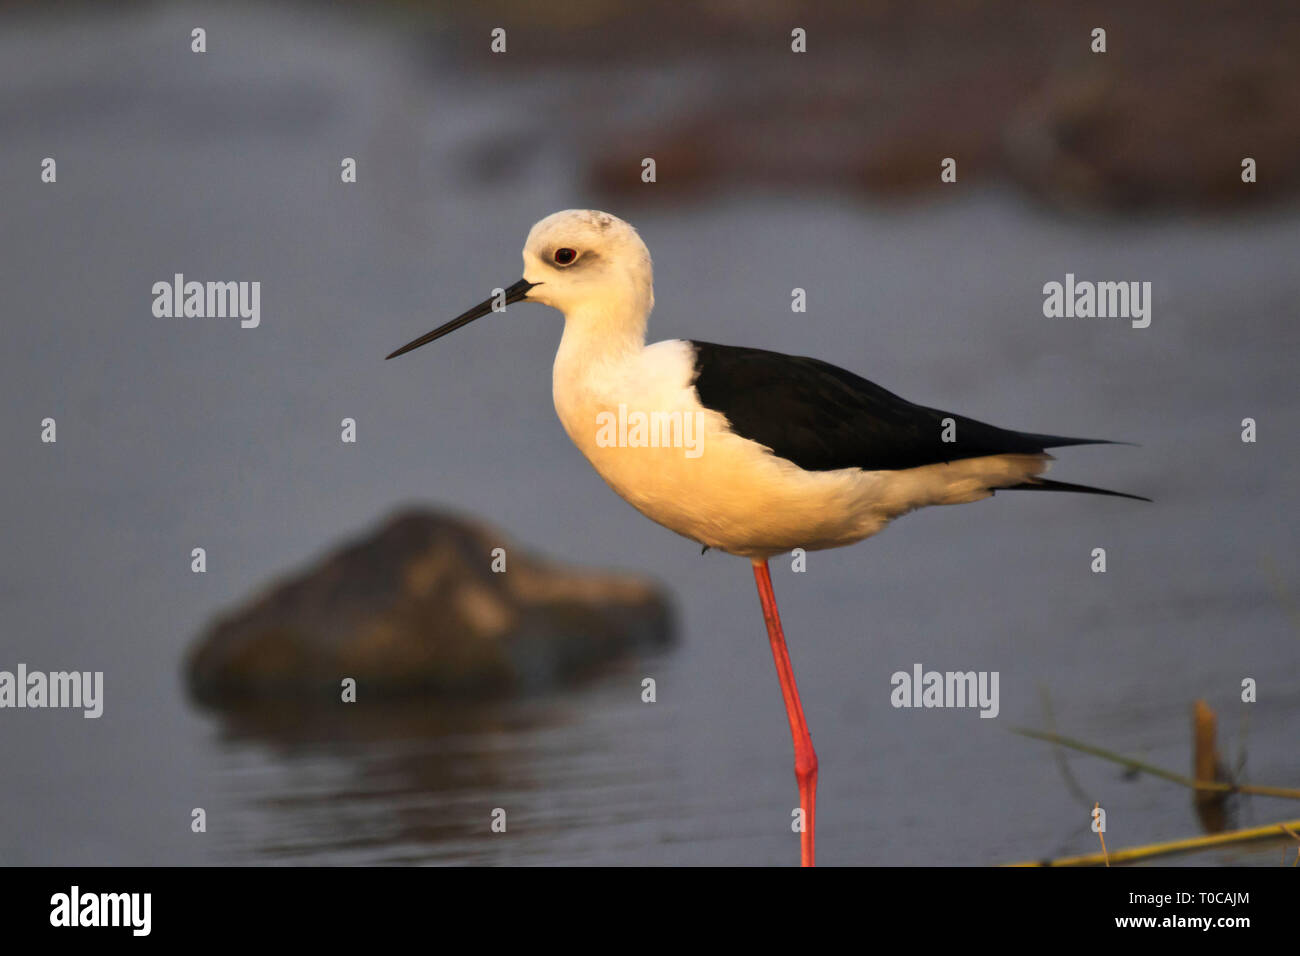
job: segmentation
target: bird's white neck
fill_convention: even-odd
[[[645,332],[649,302],[632,302],[621,298],[615,302],[592,300],[565,310],[565,328],[555,359],[552,382],[553,400],[557,414],[572,440],[590,459],[599,412],[615,407],[629,377],[635,378],[636,362],[645,350]]]
[[[565,328],[556,358],[556,376],[575,381],[592,371],[623,365],[638,356],[644,348],[648,313],[653,300],[649,295],[614,302],[595,300],[565,310]]]

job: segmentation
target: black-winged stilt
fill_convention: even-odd
[[[1000,489],[1061,490],[1142,499],[1136,496],[1044,479],[1049,447],[1110,442],[1003,430],[957,415],[913,404],[850,372],[815,359],[696,341],[645,342],[646,323],[654,303],[652,265],[648,250],[633,227],[612,215],[592,210],[565,210],[535,223],[523,247],[524,277],[482,303],[389,355],[390,360],[517,301],[539,302],[564,312],[565,328],[553,368],[553,404],[568,435],[612,489],[646,516],[699,544],[751,559],[794,743],[795,768],[803,817],[801,863],[814,864],[817,761],[792,672],[767,563],[772,556],[796,549],[823,549],[851,544],[879,532],[891,520],[920,507],[978,501]]]

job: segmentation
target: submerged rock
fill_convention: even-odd
[[[190,655],[186,671],[191,692],[206,703],[309,695],[338,701],[344,678],[356,678],[359,700],[416,694],[485,695],[549,687],[633,651],[663,647],[672,640],[671,608],[666,594],[650,581],[630,575],[572,569],[527,554],[490,527],[442,513],[412,510],[394,516],[376,531],[343,546],[306,571],[277,584],[251,602],[216,621]],[[493,571],[494,549],[504,549],[505,572]]]

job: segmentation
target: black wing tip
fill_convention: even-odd
[[[1118,497],[1152,503],[1153,499],[1132,494],[1082,485],[1039,478],[999,490],[1027,490],[1060,491]]]
[[[1042,435],[1028,435],[1024,436],[1037,440],[1044,448],[1089,445],[1119,445],[1131,447],[1141,447],[1139,443],[1115,440],[1093,439],[1074,438],[1062,436]]]

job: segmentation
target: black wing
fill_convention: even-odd
[[[855,467],[867,470],[896,470],[983,456],[1014,453],[1040,453],[1050,447],[1111,442],[1020,432],[998,428],[958,415],[914,404],[859,376],[819,360],[756,349],[693,341],[696,365],[695,387],[701,404],[724,415],[737,433],[772,449],[775,454],[807,470],[818,471]],[[944,418],[953,420],[955,442],[943,442]]]

